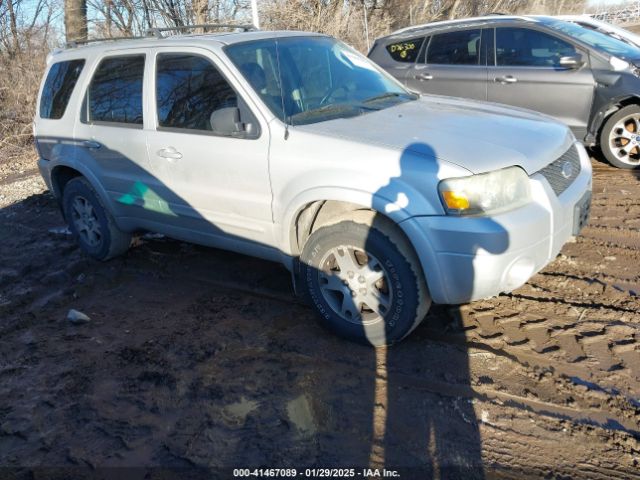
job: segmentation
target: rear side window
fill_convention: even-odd
[[[539,31],[520,28],[497,28],[496,33],[496,62],[498,66],[531,66],[554,67],[559,66],[560,57],[576,55],[576,51],[572,45],[556,37]]]
[[[143,104],[142,99],[144,66],[145,58],[144,54],[118,57],[109,57],[102,60],[94,75],[88,91],[88,118],[90,122],[105,122],[143,125]]]
[[[387,45],[386,48],[389,54],[395,61],[409,63],[415,62],[423,42],[425,38],[417,38],[394,43]]]
[[[234,90],[211,62],[206,58],[194,55],[176,54],[158,54],[156,80],[156,97],[159,126],[164,127],[212,131],[211,116],[214,111],[224,108],[238,106],[237,96]]]
[[[472,65],[478,65],[480,57],[480,49],[481,29],[473,29],[444,33],[433,36],[429,44],[427,54],[426,63],[431,64]]]
[[[52,65],[47,76],[43,89],[40,105],[40,117],[46,119],[60,119],[64,114],[68,103],[79,76],[85,64],[85,59],[74,60],[59,62]]]

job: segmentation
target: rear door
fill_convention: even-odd
[[[497,27],[495,31],[495,53],[488,66],[488,100],[538,111],[553,116],[569,126],[578,134],[586,132],[595,86],[595,82],[588,64],[588,55],[567,41],[545,31],[530,28],[516,27]],[[577,69],[564,68],[559,65],[560,57],[581,55],[585,64]]]
[[[454,96],[483,100],[487,98],[487,71],[482,48],[482,28],[466,28],[464,29],[434,34],[428,38],[427,44],[414,66],[407,73],[406,84],[410,89],[424,93]]]
[[[149,120],[145,114],[146,101],[143,90],[147,53],[142,49],[127,50],[106,54],[94,63],[91,78],[85,89],[79,121],[75,123],[74,136],[78,145],[78,161],[84,164],[106,191],[118,217],[128,217],[136,224],[134,219],[146,216],[159,209],[157,199],[148,188],[151,183],[146,147],[146,136],[143,125]]]

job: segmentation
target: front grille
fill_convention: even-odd
[[[565,153],[556,160],[538,172],[546,178],[556,195],[561,195],[571,184],[575,180],[579,174],[581,169],[579,153],[575,145],[572,145]]]

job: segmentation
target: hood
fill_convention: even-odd
[[[326,135],[363,143],[389,147],[453,163],[475,173],[481,173],[519,164],[530,176],[562,155],[575,140],[568,128],[550,117],[526,110],[489,103],[449,97],[424,96],[417,100],[407,102],[382,110],[368,113],[355,117],[333,120],[297,127],[311,133]]]

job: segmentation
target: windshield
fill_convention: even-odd
[[[581,41],[590,46],[603,51],[613,56],[624,58],[640,58],[640,50],[632,45],[601,32],[583,27],[577,24],[558,20],[551,20],[545,23],[552,28],[571,36]]]
[[[339,41],[328,37],[290,37],[286,38],[262,40],[231,45],[225,49],[228,56],[275,115],[291,125],[299,125],[358,115],[385,108],[416,98],[390,77],[383,73],[365,57]]]

